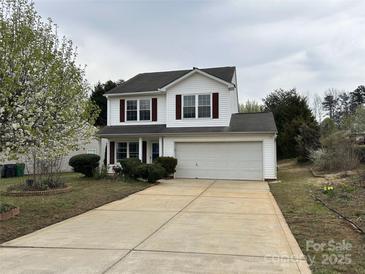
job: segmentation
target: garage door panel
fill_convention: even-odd
[[[176,177],[185,178],[206,178],[231,179],[262,180],[262,142],[220,142],[218,143],[176,143],[175,151],[178,162]]]

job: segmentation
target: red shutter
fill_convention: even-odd
[[[125,122],[125,101],[124,99],[120,99],[120,122]]]
[[[110,142],[109,145],[110,152],[109,155],[110,159],[109,160],[109,164],[114,164],[115,162],[115,142]]]
[[[157,121],[157,98],[152,98],[152,121]]]
[[[213,119],[218,119],[219,117],[219,93],[213,93],[212,96],[213,115]]]
[[[180,120],[181,118],[181,95],[176,95],[176,120]]]

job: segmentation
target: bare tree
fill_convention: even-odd
[[[317,94],[315,94],[312,99],[312,107],[313,113],[318,123],[321,123],[324,114],[323,107],[322,102],[323,104],[322,98]]]

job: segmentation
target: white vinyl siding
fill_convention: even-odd
[[[167,89],[166,98],[167,101],[166,106],[166,121],[167,127],[193,127],[216,126],[228,126],[231,118],[231,114],[237,112],[237,106],[232,110],[232,100],[231,96],[235,96],[234,92],[229,91],[227,86],[214,80],[202,75],[198,73],[196,73],[186,79]],[[217,119],[208,118],[194,119],[183,119],[183,108],[182,111],[182,120],[176,120],[176,95],[182,95],[182,106],[184,95],[211,94],[213,93],[219,93],[219,118]]]
[[[166,102],[165,95],[150,95],[148,96],[127,96],[121,97],[123,96],[109,97],[108,100],[108,125],[131,125],[154,124],[166,124]],[[131,121],[127,121],[120,123],[120,99],[125,99],[126,101],[125,108],[127,108],[127,100],[150,100],[150,120]],[[157,121],[151,121],[152,115],[152,107],[151,100],[153,98],[157,98]],[[127,116],[124,117],[127,118]]]

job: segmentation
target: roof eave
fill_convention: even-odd
[[[193,70],[186,74],[182,76],[170,83],[160,88],[159,89],[159,90],[164,91],[180,82],[189,77],[195,73],[199,73],[209,78],[228,86],[229,87],[235,87],[235,84],[231,83],[212,75],[203,71],[199,69],[194,67]]]
[[[215,131],[211,131],[209,132],[192,132],[172,133],[165,132],[157,133],[125,133],[105,134],[96,134],[97,136],[102,137],[106,137],[127,136],[151,136],[151,135],[155,136],[176,135],[208,135],[213,133],[216,134],[277,134],[277,131],[239,131],[241,132],[235,131],[220,131],[222,132]]]
[[[125,92],[120,93],[104,94],[104,96],[108,98],[108,97],[123,96],[131,96],[140,95],[144,95],[157,94],[155,95],[161,94],[165,94],[166,92],[162,90],[158,89],[160,90],[152,91],[147,91]]]

